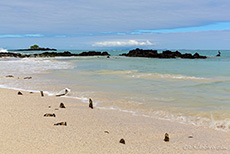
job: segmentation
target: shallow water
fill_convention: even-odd
[[[101,57],[80,57],[58,58],[40,58],[18,59],[12,58],[0,60],[0,66],[1,74],[0,84],[24,89],[43,90],[52,93],[56,93],[66,87],[70,88],[71,92],[70,96],[80,99],[86,103],[88,98],[92,98],[98,107],[111,109],[115,109],[156,118],[168,119],[174,121],[226,130],[230,129],[230,72],[229,68],[230,64],[230,51],[222,51],[222,57],[214,57],[217,51],[198,51],[202,55],[206,55],[211,56],[207,59],[161,59],[121,57],[116,55],[124,52],[110,51],[112,55],[111,58]],[[3,77],[10,74],[18,77],[33,76],[33,80],[13,79]],[[195,51],[182,51],[185,52],[195,53]],[[71,51],[75,53],[81,51]]]

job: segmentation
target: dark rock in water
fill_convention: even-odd
[[[19,90],[18,95],[23,95],[22,92],[21,93]]]
[[[0,58],[3,57],[10,57],[21,58],[30,57],[27,55],[23,55],[19,53],[12,53],[8,52],[6,53],[0,53]]]
[[[43,115],[45,116],[43,117],[55,117],[57,116],[53,113],[54,114],[47,113]]]
[[[72,54],[71,52],[67,51],[63,52],[45,52],[38,54],[28,54],[14,53],[10,52],[6,53],[0,53],[0,58],[3,57],[14,57],[18,58],[33,57],[60,57],[77,56],[109,56],[111,55],[107,53],[109,52],[97,52],[95,51],[83,52],[79,54]],[[22,51],[24,51],[23,49]]]
[[[67,126],[67,122],[62,122],[54,124],[54,125],[58,126],[56,125],[60,125]]]
[[[121,54],[121,56],[135,57],[139,57],[156,58],[179,58],[196,59],[204,59],[208,57],[205,56],[201,56],[197,53],[196,53],[193,55],[188,53],[184,54],[182,54],[178,51],[173,52],[173,51],[168,50],[161,52],[163,53],[158,53],[157,50],[145,50],[137,48],[137,49],[134,50],[130,50],[129,53],[126,54],[126,53]]]
[[[135,57],[150,57],[151,58],[152,57],[153,58],[158,56],[157,50],[145,50],[137,48],[137,49],[129,51],[129,53],[127,54],[123,53],[125,54],[122,54],[122,56]]]
[[[125,140],[123,138],[121,139],[120,139],[119,143],[125,144]]]
[[[169,137],[168,133],[165,133],[165,137],[164,140],[165,142],[169,142]]]
[[[65,103],[60,103],[60,106],[58,107],[62,108],[66,108],[64,104]]]
[[[93,109],[93,102],[90,97],[89,102],[89,108]]]
[[[109,56],[108,52],[98,52],[94,51],[91,51],[87,52],[83,52],[77,55],[80,56]]]

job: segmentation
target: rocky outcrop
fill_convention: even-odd
[[[67,51],[63,52],[46,52],[39,54],[28,54],[14,53],[10,52],[6,53],[0,53],[0,58],[3,57],[10,57],[23,58],[28,57],[26,58],[31,57],[60,57],[77,56],[109,56],[111,55],[107,52],[97,52],[95,51],[83,52],[79,54],[72,54],[71,52]]]
[[[205,56],[201,56],[197,53],[196,53],[193,55],[189,53],[183,54],[178,51],[173,52],[173,51],[168,50],[161,52],[163,53],[158,53],[157,50],[145,50],[137,48],[138,49],[135,49],[128,52],[130,53],[125,53],[121,54],[121,56],[134,57],[139,57],[156,58],[178,58],[195,59],[204,59],[208,57]]]
[[[12,50],[8,50],[11,51],[57,51],[57,49],[45,48],[31,48],[27,49],[22,49]]]
[[[91,51],[87,52],[83,52],[77,55],[80,56],[109,56],[108,52],[98,52],[94,51]]]
[[[13,53],[7,52],[9,53],[0,53],[0,57],[9,57],[22,58],[29,57],[29,55],[25,55],[18,53]]]

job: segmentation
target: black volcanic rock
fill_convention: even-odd
[[[29,55],[25,55],[18,53],[13,53],[7,52],[9,53],[0,53],[0,58],[3,57],[9,57],[22,58],[29,57]]]
[[[57,49],[45,48],[31,48],[27,49],[22,49],[12,50],[8,50],[11,51],[57,51]]]
[[[138,49],[130,50],[129,53],[124,53],[119,56],[135,57],[139,57],[156,58],[177,58],[194,59],[204,59],[208,57],[204,56],[201,56],[197,53],[196,53],[193,55],[189,53],[183,54],[182,54],[178,51],[173,52],[173,51],[168,50],[161,52],[163,53],[158,53],[157,50],[145,50],[137,48]]]
[[[129,53],[127,54],[122,54],[122,56],[135,57],[156,57],[157,55],[157,50],[145,50],[137,48],[137,49],[129,51]]]
[[[71,52],[67,51],[63,52],[46,52],[38,54],[28,54],[14,53],[10,52],[4,53],[0,53],[0,58],[3,57],[14,57],[18,58],[33,57],[60,57],[77,56],[109,56],[111,55],[107,53],[109,52],[97,52],[95,51],[83,52],[79,54],[72,54]]]
[[[91,51],[87,52],[83,52],[77,55],[80,56],[109,56],[108,52],[98,52],[94,51]]]

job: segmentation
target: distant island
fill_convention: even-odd
[[[31,48],[27,49],[23,49],[9,50],[10,51],[57,51],[57,49],[46,48],[42,48],[35,44],[35,45],[29,47]]]

